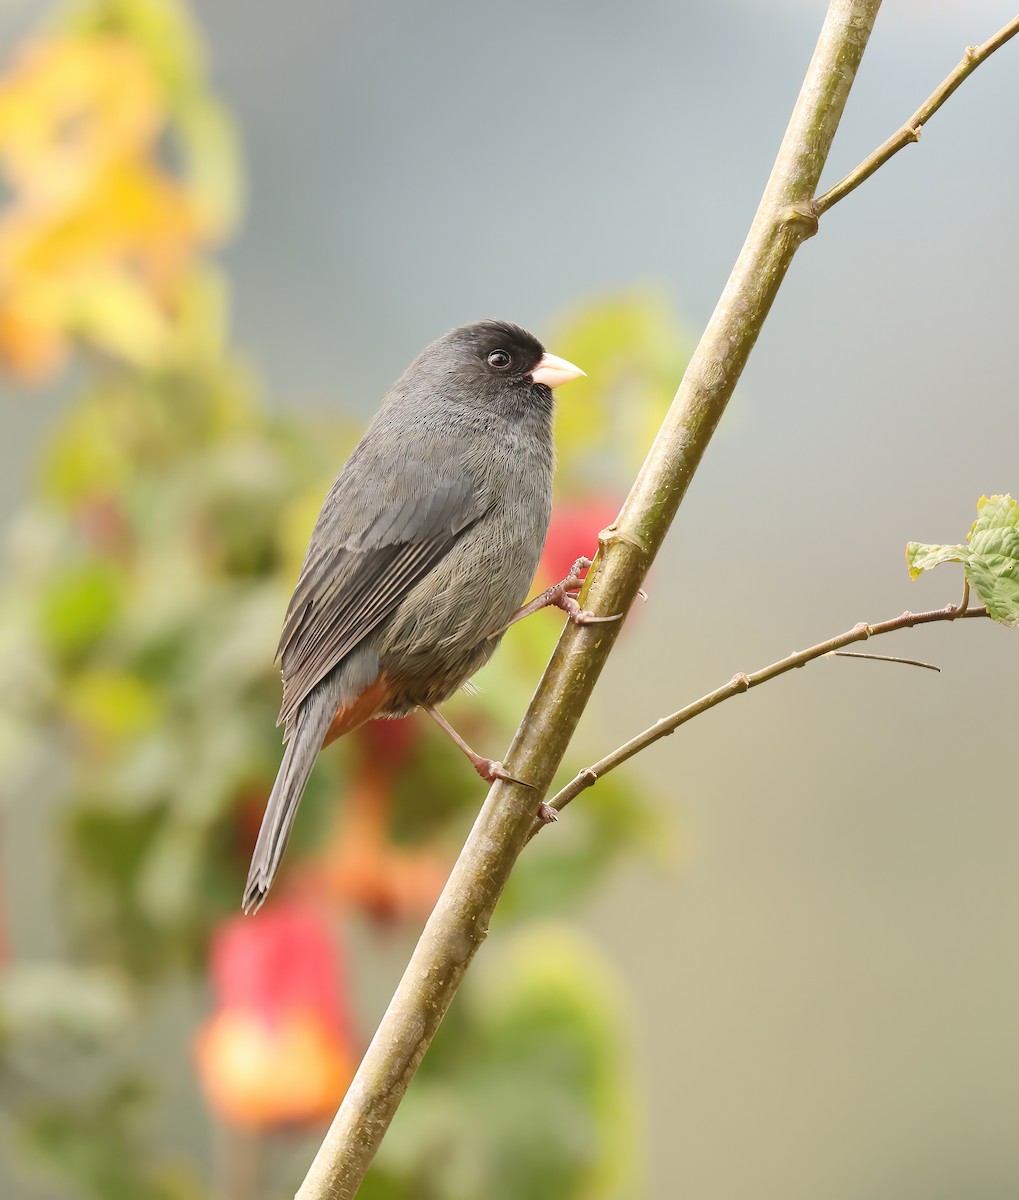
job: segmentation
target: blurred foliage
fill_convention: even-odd
[[[617,487],[621,466],[630,477],[643,461],[674,394],[693,346],[686,345],[676,318],[663,295],[638,290],[584,302],[566,314],[550,343],[562,357],[582,365],[587,377],[572,383],[568,402],[557,405],[556,424],[557,445],[564,454],[558,465],[557,487],[562,495],[598,498]]]
[[[197,1066],[215,1118],[266,1132],[318,1118],[343,1090],[363,1038],[354,1013],[341,1021],[323,1017],[324,970],[348,1004],[350,967],[342,955],[346,923],[355,919],[415,928],[432,905],[483,792],[475,776],[428,721],[373,723],[324,754],[311,780],[280,884],[262,915],[234,925],[249,854],[281,752],[275,725],[280,683],[270,655],[318,506],[358,431],[340,414],[325,428],[265,408],[255,379],[230,349],[225,282],[206,254],[236,226],[243,180],[231,122],[209,89],[200,34],[180,0],[85,0],[64,7],[0,79],[0,156],[12,197],[0,219],[0,361],[23,382],[51,376],[78,349],[82,380],[40,449],[35,486],[6,536],[6,579],[0,598],[0,805],[22,804],[39,788],[58,788],[63,963],[0,962],[0,1099],[16,1119],[17,1140],[76,1196],[168,1199],[209,1195],[194,1169],[168,1165],[144,1119],[159,1064],[124,1052],[125,1030],[141,1031],[165,985],[211,970],[216,1005],[197,1041]],[[625,1069],[619,984],[574,933],[522,924],[469,980],[409,1099],[370,1186],[376,1196],[632,1196],[639,1193],[632,1084]],[[557,579],[614,516],[619,459],[638,461],[678,374],[675,322],[659,299],[636,293],[589,305],[564,319],[555,347],[587,368],[586,395],[560,409],[560,496],[541,579]],[[524,856],[499,915],[503,925],[575,903],[622,853],[661,840],[645,802],[612,778]],[[561,623],[547,613],[516,626],[472,693],[450,701],[450,716],[474,744],[498,753],[523,709]],[[297,1052],[334,1064],[314,1098],[301,1090],[311,1073],[283,1069]],[[273,982],[283,975],[303,982],[281,998]]]
[[[415,1200],[427,1196],[466,1200],[482,1196],[494,1200],[631,1197],[642,1193],[639,1137],[626,1038],[628,1012],[619,981],[593,949],[572,928],[535,921],[504,938],[477,962],[474,977],[445,1021],[359,1194],[371,1200]]]
[[[139,1123],[148,1098],[143,1087],[130,1077],[90,1093],[87,1103],[55,1103],[30,1111],[21,1131],[24,1145],[35,1159],[51,1168],[58,1166],[58,1175],[79,1195],[92,1200],[203,1200],[210,1195],[188,1170],[154,1161]]]
[[[239,193],[238,155],[230,123],[205,84],[198,36],[182,7],[153,0],[112,0],[70,5],[47,35],[22,46],[0,89],[0,157],[13,197],[0,223],[0,354],[14,372],[28,380],[50,377],[64,364],[72,338],[143,368],[187,361],[195,339],[203,337],[207,292],[215,287],[198,260],[200,252],[228,232],[236,217]],[[178,165],[172,173],[162,161],[171,151]]]

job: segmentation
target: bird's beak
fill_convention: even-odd
[[[534,383],[543,384],[552,389],[577,378],[586,376],[584,371],[564,359],[549,353],[544,353],[531,374]]]

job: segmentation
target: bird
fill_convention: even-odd
[[[278,644],[283,696],[277,724],[284,727],[284,753],[259,831],[241,904],[246,912],[258,911],[275,879],[313,763],[324,746],[375,717],[401,717],[419,708],[429,712],[485,779],[513,778],[501,763],[475,753],[435,708],[455,692],[492,656],[510,623],[543,604],[558,604],[579,621],[605,619],[583,612],[570,592],[580,586],[576,574],[521,608],[533,580],[550,522],[554,466],[553,389],[585,374],[578,366],[545,351],[538,338],[509,321],[485,320],[452,329],[425,348],[387,392],[377,412],[330,488],[315,524]]]

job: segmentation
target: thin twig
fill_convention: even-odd
[[[985,607],[971,609],[951,604],[943,608],[919,613],[905,612],[901,616],[876,624],[861,623],[842,634],[787,657],[750,674],[738,673],[726,684],[680,710],[658,721],[591,766],[584,769],[548,802],[549,807],[558,812],[602,777],[662,738],[671,734],[688,721],[729,699],[763,683],[854,643],[895,631],[929,623],[989,616]],[[532,837],[545,826],[545,822],[534,821],[530,833]]]
[[[939,673],[941,670],[940,666],[925,661],[897,656],[839,650],[831,652],[831,657],[841,657],[893,663],[927,669]]]
[[[969,46],[957,66],[902,127],[833,187],[813,201],[812,208],[817,218],[859,186],[905,146],[919,141],[921,128],[980,64],[1019,32],[1019,15],[979,47]]]

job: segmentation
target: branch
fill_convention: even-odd
[[[818,229],[810,204],[880,6],[880,0],[831,0],[815,51],[754,221],[722,296],[693,355],[645,463],[616,521],[600,535],[600,551],[579,599],[585,608],[601,614],[627,612],[660,546],[738,380],[798,247]],[[358,1071],[297,1196],[297,1200],[353,1200],[402,1097],[487,930],[494,907],[529,836],[537,803],[545,795],[619,631],[620,623],[566,626],[504,761],[530,788],[500,780],[492,787]]]
[[[920,613],[906,612],[896,618],[872,625],[861,623],[846,632],[749,674],[738,673],[728,683],[669,716],[661,718],[651,726],[590,767],[584,769],[548,802],[548,807],[558,812],[602,777],[659,740],[671,734],[688,721],[733,697],[819,658],[837,653],[842,647],[877,636],[922,624],[988,616],[986,607],[969,609],[964,605],[949,605],[944,608]],[[540,831],[546,823],[537,819],[532,825],[531,836]],[[891,660],[924,667],[931,665],[910,660]]]
[[[858,187],[905,146],[919,141],[921,129],[972,72],[993,53],[1019,32],[1019,15],[980,47],[966,47],[962,60],[905,124],[842,180],[813,202],[812,209],[817,218]]]

